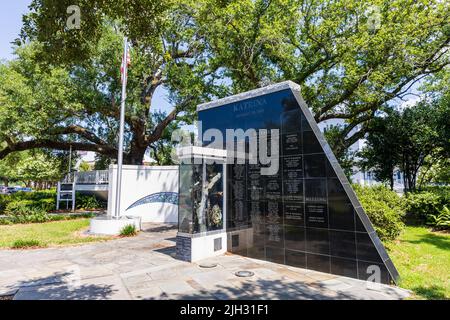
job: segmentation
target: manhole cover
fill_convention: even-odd
[[[213,263],[203,263],[199,265],[199,267],[204,268],[213,268],[217,266],[217,264]]]
[[[236,276],[241,277],[250,277],[254,275],[254,273],[250,271],[237,271],[235,274]]]

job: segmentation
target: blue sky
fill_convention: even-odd
[[[2,1],[2,8],[0,11],[0,59],[4,59],[9,60],[13,58],[13,51],[10,42],[17,38],[19,34],[20,30],[22,26],[22,15],[28,12],[28,6],[31,2],[31,0],[8,0],[6,1]]]
[[[32,0],[2,0],[2,8],[0,11],[0,60],[10,60],[14,58],[11,42],[17,38],[20,32],[22,25],[22,15],[28,12],[28,7]],[[171,106],[167,99],[167,92],[159,87],[155,93],[153,103],[154,109],[170,112]]]

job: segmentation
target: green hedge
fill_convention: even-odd
[[[353,186],[360,202],[373,225],[378,235],[381,240],[393,240],[400,234],[404,227],[402,219],[404,215],[404,209],[402,203],[402,198],[394,192],[383,186],[365,187],[358,185]]]
[[[13,194],[5,195],[4,194],[0,195],[0,214],[5,212],[9,204],[13,202],[30,201],[28,204],[31,202],[36,202],[36,206],[43,209],[48,211],[56,209],[56,189],[51,189],[49,190],[38,191],[28,192],[18,192]]]
[[[11,201],[11,195],[4,194],[0,194],[0,214],[2,214],[3,213],[5,209],[7,204]]]
[[[0,195],[0,214],[15,215],[23,215],[27,214],[34,215],[41,211],[46,213],[56,209],[56,190],[47,190],[45,191],[23,192],[19,192],[9,195]],[[76,198],[76,205],[77,209],[89,210],[106,208],[106,202],[98,200],[94,195],[85,195],[77,193]]]
[[[24,214],[15,213],[15,214],[0,218],[0,225],[22,224],[33,223],[39,223],[52,221],[69,220],[81,218],[91,218],[95,216],[95,213],[71,214],[47,214],[46,212],[42,211],[35,210],[31,210]]]

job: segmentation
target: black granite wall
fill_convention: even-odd
[[[210,128],[216,128],[222,131],[225,137],[225,130],[234,128],[249,129],[279,129],[279,135],[272,137],[279,142],[279,169],[277,173],[269,176],[260,175],[261,164],[229,164],[227,170],[227,230],[229,237],[227,250],[246,256],[309,269],[366,280],[373,274],[369,266],[379,266],[381,273],[381,282],[388,283],[396,276],[396,272],[377,236],[356,198],[350,199],[355,196],[339,165],[332,163],[324,150],[324,141],[311,117],[300,107],[298,99],[290,89],[277,92],[227,105],[217,107],[198,112],[203,132]]]

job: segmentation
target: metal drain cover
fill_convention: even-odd
[[[213,268],[217,266],[217,264],[215,263],[203,263],[198,265],[200,266],[198,267],[205,268]]]
[[[248,271],[239,271],[235,272],[235,275],[239,277],[250,277],[254,275],[254,272]]]

